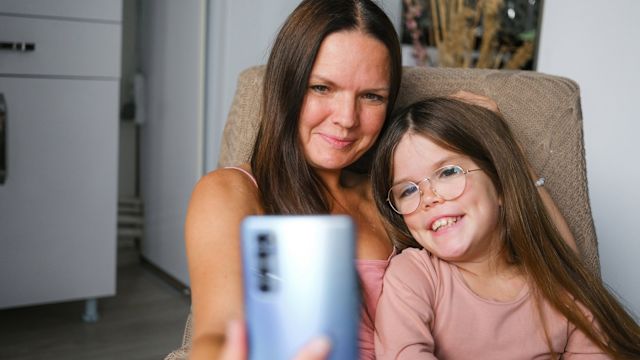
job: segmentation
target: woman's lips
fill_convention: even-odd
[[[320,134],[323,139],[328,143],[335,148],[340,149],[346,148],[347,147],[353,144],[355,140],[343,138],[336,137],[324,134]]]

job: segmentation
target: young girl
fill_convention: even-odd
[[[526,160],[504,120],[495,112],[447,98],[435,98],[416,103],[401,111],[381,140],[372,172],[375,200],[399,249],[409,247],[393,259],[385,275],[382,295],[377,307],[375,348],[378,359],[480,359],[617,358],[640,359],[640,327],[606,289],[597,275],[591,273],[561,237],[545,209],[531,178]]]

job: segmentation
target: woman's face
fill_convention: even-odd
[[[299,138],[306,158],[312,167],[323,170],[340,170],[356,161],[374,144],[385,120],[390,86],[390,61],[388,51],[384,44],[375,38],[357,31],[342,31],[327,36],[322,43],[312,69],[299,120]]]
[[[490,259],[500,247],[499,217],[501,201],[493,184],[483,170],[470,172],[465,175],[466,184],[461,195],[451,200],[445,200],[434,194],[428,181],[421,184],[422,196],[420,206],[413,213],[403,216],[408,229],[419,244],[436,256],[444,260],[455,263],[479,262]],[[447,165],[458,165],[466,171],[479,168],[469,157],[444,149],[422,135],[408,133],[403,136],[396,149],[393,159],[394,184],[407,180],[417,183]]]

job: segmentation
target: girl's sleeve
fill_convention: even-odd
[[[613,359],[605,353],[579,329],[574,325],[570,323],[568,329],[567,344],[562,359],[569,360],[596,360]],[[597,327],[591,314],[587,314],[588,318],[592,321],[593,326]],[[580,304],[581,309],[586,313],[586,309]]]
[[[410,252],[406,251],[393,258],[385,274],[382,293],[377,308],[375,319],[375,350],[377,359],[436,359],[434,352],[435,346],[431,329],[434,316],[433,307],[435,296],[435,272],[427,254],[414,251]]]

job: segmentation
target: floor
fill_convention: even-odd
[[[117,296],[98,300],[99,321],[95,323],[85,323],[81,320],[84,309],[85,301],[78,301],[5,310],[0,310],[0,359],[24,360],[41,359],[92,359],[96,360],[107,359],[161,359],[172,350],[179,347],[190,304],[189,296],[182,290],[165,281],[152,267],[141,262],[137,252],[133,246],[118,246]]]

